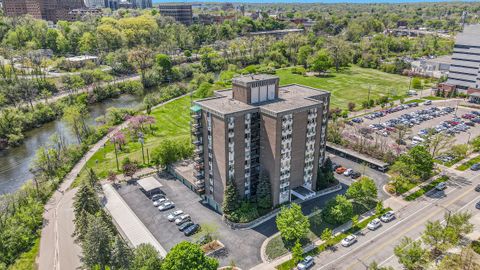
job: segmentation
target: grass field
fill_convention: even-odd
[[[156,119],[156,123],[153,125],[156,129],[154,134],[146,134],[144,149],[146,156],[147,150],[150,152],[158,145],[161,140],[166,138],[173,139],[189,139],[189,126],[190,116],[189,112],[190,102],[190,97],[186,96],[153,110],[151,114]],[[100,178],[105,178],[110,170],[116,171],[116,162],[114,149],[112,143],[108,142],[105,147],[96,152],[88,162],[82,171],[80,179],[84,178],[86,174],[85,168],[93,168]],[[127,155],[131,160],[142,161],[142,155],[141,144],[138,142],[129,142],[118,155],[119,164]]]
[[[382,72],[378,70],[372,69],[361,68],[357,66],[351,66],[350,68],[340,71],[339,73],[333,72],[324,77],[309,77],[290,73],[290,69],[283,69],[277,70],[277,74],[280,78],[280,82],[282,85],[295,83],[326,90],[331,92],[331,108],[338,107],[343,109],[347,108],[348,102],[355,102],[359,109],[363,100],[367,100],[369,88],[371,88],[370,95],[370,99],[376,99],[381,96],[389,96],[395,99],[405,96],[408,89],[410,79],[408,77]]]

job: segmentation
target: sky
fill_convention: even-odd
[[[225,2],[240,3],[244,2],[249,3],[403,3],[424,2],[458,2],[460,1],[444,0],[216,0],[196,1],[174,0],[153,0],[154,3],[169,2]],[[462,2],[475,2],[480,0],[465,0]]]

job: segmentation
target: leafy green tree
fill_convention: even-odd
[[[131,269],[150,270],[167,269],[169,268],[162,267],[162,260],[157,250],[150,244],[143,243],[134,249],[134,257],[132,263]]]
[[[368,266],[368,270],[394,270],[394,268],[392,267],[383,267],[379,266],[377,262],[375,261],[374,261]]]
[[[348,43],[343,39],[339,37],[333,37],[328,40],[327,44],[327,48],[329,52],[334,66],[337,72],[339,71],[341,67],[344,67],[348,65],[351,61],[351,49]]]
[[[320,239],[324,241],[326,246],[330,246],[331,244],[331,240],[333,237],[333,231],[329,228],[325,228],[322,232]]]
[[[272,205],[271,186],[269,176],[265,174],[267,173],[263,173],[259,180],[256,191],[257,201],[258,206],[263,209],[271,209]]]
[[[122,162],[122,169],[124,176],[129,177],[133,177],[138,170],[139,168],[137,162],[135,161],[130,160],[127,156]]]
[[[199,98],[205,98],[213,96],[212,84],[211,84],[207,82],[202,82],[199,86],[196,92],[196,96]]]
[[[152,151],[151,158],[152,163],[159,169],[160,168],[171,164],[181,159],[184,159],[189,157],[193,154],[193,150],[192,146],[190,142],[181,141],[175,140],[168,139],[164,140]]]
[[[130,248],[120,236],[116,236],[114,241],[112,245],[112,252],[110,265],[111,265],[112,270],[126,270],[130,269],[132,262],[134,258],[134,254],[132,250]]]
[[[404,267],[405,269],[410,270],[423,269],[424,266],[428,264],[428,252],[422,246],[421,240],[415,241],[408,237],[404,237],[401,241],[399,245],[394,248],[394,253],[397,257],[399,261]]]
[[[425,227],[424,233],[422,237],[423,242],[431,247],[432,247],[432,254],[436,256],[444,252],[453,246],[453,242],[457,242],[453,238],[457,237],[452,233],[454,231],[444,227],[438,220],[433,222],[432,221],[428,221]]]
[[[300,205],[292,203],[289,207],[285,206],[281,209],[280,213],[277,215],[276,222],[277,227],[283,239],[288,242],[293,243],[298,240],[305,238],[308,233],[310,227],[310,223],[308,218],[302,212]]]
[[[423,146],[415,146],[409,150],[406,154],[401,155],[398,160],[399,162],[403,162],[408,170],[414,175],[418,176],[420,179],[424,180],[430,177],[432,174],[434,166],[434,161],[432,156],[427,149]]]
[[[303,249],[301,244],[299,240],[298,239],[295,243],[295,244],[292,249],[292,259],[294,263],[295,265],[303,259]]]
[[[194,270],[216,270],[219,264],[217,260],[213,258],[207,257],[198,245],[189,242],[183,241],[173,247],[166,256],[162,265],[162,269],[177,270],[191,269]]]
[[[327,157],[324,163],[317,171],[316,189],[317,191],[322,189],[328,187],[328,185],[335,182],[335,179],[332,168],[332,163],[331,159]]]
[[[370,178],[366,177],[362,177],[357,181],[353,182],[346,192],[346,198],[351,199],[356,203],[362,205],[368,208],[374,203],[377,201],[377,188],[374,181]]]
[[[82,242],[81,243],[82,248],[83,252],[83,256],[81,260],[87,268],[91,268],[97,265],[101,270],[105,269],[110,263],[112,253],[112,249],[110,244],[112,239],[111,231],[108,226],[104,221],[102,217],[96,217],[92,216],[88,223],[88,227]]]
[[[350,220],[353,216],[353,205],[345,196],[341,195],[337,195],[335,198],[327,202],[326,208],[322,211],[322,215],[325,221],[331,224],[336,225],[342,224]]]
[[[237,188],[234,182],[235,181],[229,181],[231,182],[227,184],[225,191],[224,198],[222,205],[222,209],[223,211],[227,216],[232,214],[233,212],[239,208],[240,204],[240,199],[239,197]]]
[[[305,68],[307,68],[308,60],[313,52],[313,51],[312,47],[308,45],[305,45],[300,47],[298,52],[297,54],[297,58],[298,64],[304,65],[302,66]]]
[[[332,65],[331,60],[326,50],[322,49],[323,50],[318,51],[309,64],[312,70],[317,72],[319,73],[323,73],[327,71]]]
[[[420,78],[416,77],[415,76],[412,80],[412,88],[414,89],[418,89],[416,90],[422,89],[422,82]]]

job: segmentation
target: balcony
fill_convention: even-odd
[[[228,129],[233,129],[234,127],[234,122],[229,122],[228,125]]]
[[[192,113],[192,118],[197,120],[201,119],[201,114],[195,113],[193,115]]]
[[[194,153],[197,155],[203,154],[203,148],[196,148],[195,150],[194,148]]]
[[[203,166],[204,157],[202,156],[198,156],[194,158],[194,161],[197,163],[201,163]]]
[[[205,178],[204,174],[200,172],[194,172],[194,174],[193,174],[195,178],[198,178],[196,179],[201,180]]]
[[[194,184],[198,187],[203,188],[205,186],[205,182],[202,180],[196,180]]]
[[[201,124],[199,123],[194,123],[193,125],[192,123],[192,128],[197,129],[201,128]]]
[[[201,195],[205,193],[205,189],[203,188],[198,188],[197,191],[197,193]]]
[[[229,138],[233,138],[234,137],[234,133],[235,132],[232,131],[228,132],[228,136]]]
[[[198,140],[194,141],[193,144],[197,146],[202,145],[202,141]]]
[[[191,131],[193,135],[198,136],[202,134],[202,131],[199,129],[193,128],[193,126]]]

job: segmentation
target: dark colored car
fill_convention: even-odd
[[[473,171],[477,171],[480,170],[480,163],[477,163],[473,165],[469,168]]]
[[[180,231],[183,231],[194,224],[195,223],[189,221],[187,222],[186,222],[178,227],[179,232]]]
[[[465,125],[471,126],[471,127],[475,126],[475,122],[465,122]]]
[[[476,192],[480,192],[480,184],[476,186],[475,189]]]
[[[361,175],[361,173],[357,172],[356,173],[355,171],[351,173],[350,176],[352,179],[356,179],[360,177]]]
[[[185,237],[186,236],[190,236],[196,233],[200,229],[200,225],[196,224],[194,224],[184,230]]]

